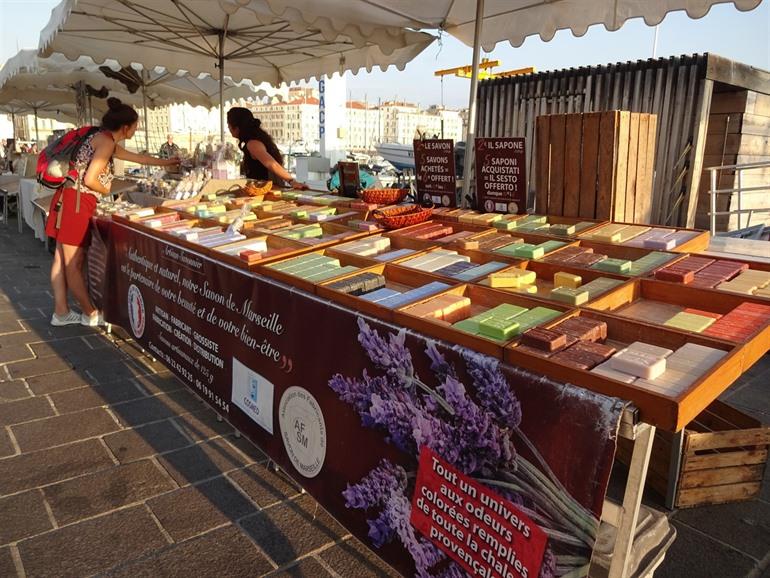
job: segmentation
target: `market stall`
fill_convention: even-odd
[[[493,215],[458,209],[436,210],[433,220],[389,232],[356,231],[360,218],[345,217],[337,223],[308,224],[309,216],[349,210],[352,201],[323,194],[281,191],[249,199],[251,216],[239,232],[226,226],[244,204],[236,192],[202,202],[119,214],[100,222],[105,244],[103,299],[108,321],[121,325],[231,423],[264,450],[372,550],[408,576],[418,569],[436,575],[457,565],[471,573],[490,563],[488,550],[434,492],[483,505],[467,522],[480,529],[485,519],[483,506],[525,522],[539,538],[502,542],[509,566],[517,562],[531,575],[553,563],[552,575],[585,575],[601,519],[619,526],[609,576],[626,576],[654,430],[679,432],[770,347],[770,300],[764,293],[770,273],[746,264],[698,257],[708,238],[701,232],[522,215]],[[603,500],[617,433],[634,440],[630,476],[622,509]],[[665,251],[653,248],[669,236],[679,241]]]

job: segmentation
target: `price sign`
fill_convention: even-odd
[[[475,138],[475,146],[476,188],[479,201],[479,209],[488,212],[513,213],[526,213],[526,159],[525,138]]]
[[[424,204],[433,204],[437,206],[450,207],[456,206],[456,181],[453,140],[448,139],[433,139],[429,140],[417,140],[413,142],[416,172],[416,181],[419,198]]]

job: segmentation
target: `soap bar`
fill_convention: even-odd
[[[683,311],[683,312],[678,313],[663,324],[667,326],[694,332],[701,333],[716,321],[714,317],[700,315],[689,313]]]
[[[554,352],[564,348],[567,344],[567,335],[544,328],[533,328],[526,331],[522,337],[522,344],[528,346],[548,352]]]
[[[685,284],[689,284],[694,280],[695,274],[693,271],[685,270],[675,270],[668,268],[664,268],[655,272],[655,278],[662,281],[667,281]]]
[[[559,241],[551,240],[539,244],[536,246],[543,250],[544,254],[552,252],[565,246],[566,243]]]
[[[628,260],[611,258],[607,258],[594,264],[591,268],[613,273],[626,273],[630,272],[632,263]]]
[[[515,320],[519,323],[519,328],[518,332],[523,332],[533,327],[546,323],[559,316],[562,315],[562,312],[544,307],[536,307],[517,316]]]
[[[395,290],[385,287],[364,294],[360,296],[361,299],[372,302],[377,303],[389,298],[397,295],[401,295],[401,293]]]
[[[380,305],[390,308],[398,308],[418,300],[423,299],[440,292],[449,289],[449,285],[439,282],[433,282],[428,284],[391,297],[379,302]]]
[[[479,323],[479,333],[484,336],[500,341],[504,341],[512,339],[518,331],[519,325],[517,321],[513,319],[508,319],[497,317],[494,317],[484,320]]]
[[[632,342],[627,348],[629,351],[652,355],[658,357],[662,357],[666,358],[674,352],[670,349],[643,342]]]
[[[586,355],[590,355],[597,359],[596,364],[601,363],[608,359],[616,353],[616,348],[609,345],[597,342],[585,341],[579,341],[570,348],[576,351],[584,352]]]
[[[646,379],[654,379],[662,374],[666,369],[666,358],[648,354],[638,351],[632,351],[626,348],[622,350],[612,357],[609,361],[611,368],[620,371],[627,373]]]
[[[571,305],[576,306],[582,305],[588,302],[589,298],[589,292],[581,288],[575,289],[568,287],[560,286],[550,290],[550,297],[555,300],[571,304]]]
[[[542,247],[533,245],[528,243],[521,243],[515,248],[514,254],[516,257],[528,259],[540,259],[545,255],[545,251]]]
[[[598,365],[590,370],[592,372],[614,380],[626,383],[633,383],[637,378],[636,376],[613,369],[608,361]]]
[[[399,249],[397,250],[391,251],[377,255],[374,258],[378,261],[384,262],[391,261],[407,256],[416,252],[415,250],[409,249]]]
[[[554,274],[553,283],[554,287],[568,287],[574,289],[580,287],[582,280],[581,276],[563,272],[558,272]]]
[[[532,271],[516,268],[494,273],[488,277],[490,287],[506,287],[510,288],[533,284],[536,280],[536,273]]]
[[[585,317],[573,317],[563,321],[551,329],[553,329],[582,341],[599,341],[607,338],[607,325],[605,322]]]
[[[581,286],[581,289],[589,292],[589,300],[591,300],[623,283],[623,281],[615,279],[603,277],[600,277]]]
[[[563,224],[552,224],[550,229],[550,233],[557,235],[564,236],[574,235],[577,229],[575,225]]]

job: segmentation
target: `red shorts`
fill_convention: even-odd
[[[77,192],[75,188],[68,187],[58,189],[52,200],[46,225],[46,236],[56,239],[58,243],[74,246],[87,246],[90,241],[90,223],[96,209],[97,201],[96,197],[89,193],[81,191],[79,211],[76,211],[77,197]],[[57,228],[57,218],[60,222]],[[61,218],[59,219],[59,212],[61,212]]]

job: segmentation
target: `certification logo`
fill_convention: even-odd
[[[231,401],[259,425],[273,435],[273,414],[274,384],[233,357],[232,372],[232,394]]]
[[[144,301],[140,289],[134,284],[130,284],[128,291],[128,313],[130,325],[135,338],[141,338],[145,329],[146,318]]]
[[[312,478],[319,474],[323,466],[327,445],[327,436],[324,419],[320,406],[312,394],[303,388],[292,386],[285,391],[280,401],[279,410],[279,424],[285,449],[296,470],[305,477]]]

